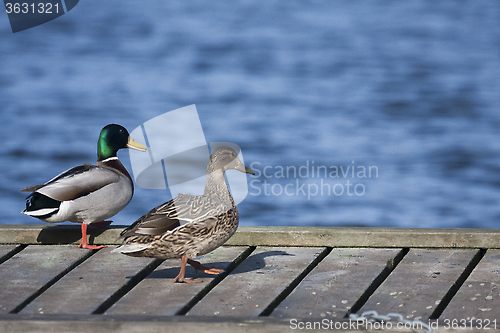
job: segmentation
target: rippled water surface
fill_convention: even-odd
[[[0,184],[1,223],[41,223],[36,219],[19,214],[24,207],[23,187],[44,182],[72,166],[95,161],[97,137],[101,128],[108,123],[119,123],[131,130],[155,116],[187,105],[196,104],[207,141],[231,141],[241,146],[247,165],[256,169],[258,177],[249,177],[249,196],[239,205],[241,225],[297,225],[421,227],[467,227],[496,228],[500,222],[500,1],[444,1],[336,2],[242,1],[238,2],[166,1],[130,2],[110,1],[81,1],[71,12],[46,24],[13,35],[6,15],[0,15],[0,140],[0,168],[3,179]],[[115,224],[129,224],[152,208],[170,198],[165,191],[137,189],[132,202],[113,219]],[[118,155],[130,171],[128,151]]]

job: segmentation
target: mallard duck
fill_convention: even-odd
[[[124,148],[130,148],[146,152],[146,147],[132,139],[126,129],[119,125],[111,124],[106,126],[101,130],[97,145],[97,151],[98,159],[96,165],[86,164],[74,167],[60,174],[43,185],[37,185],[24,188],[21,192],[33,192],[26,199],[26,209],[22,213],[38,218],[44,222],[55,223],[67,221],[81,223],[82,240],[79,248],[98,249],[106,246],[95,246],[87,244],[87,225],[92,223],[106,225],[112,221],[104,221],[113,216],[123,209],[130,201],[134,192],[133,182],[131,177],[116,155],[118,150]]]
[[[120,233],[120,238],[124,239],[122,244],[112,252],[120,252],[129,256],[158,258],[162,259],[181,258],[181,267],[179,275],[175,278],[173,282],[200,282],[196,280],[186,280],[184,276],[187,262],[196,269],[209,274],[220,274],[222,270],[207,267],[194,260],[190,259],[210,252],[222,245],[235,233],[239,222],[239,214],[236,206],[224,180],[224,173],[228,170],[233,169],[245,173],[256,174],[244,166],[233,149],[225,146],[220,146],[214,150],[209,159],[207,167],[205,190],[203,194],[198,196],[180,193],[176,198],[154,208]]]

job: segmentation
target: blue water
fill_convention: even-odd
[[[2,212],[0,223],[33,224],[42,222],[19,213],[24,207],[23,187],[42,183],[70,167],[96,160],[96,142],[100,129],[108,123],[119,123],[131,130],[155,116],[191,104],[196,104],[207,141],[229,141],[241,146],[246,164],[259,171],[261,177],[249,177],[249,196],[239,205],[241,225],[299,225],[413,227],[463,227],[498,228],[500,222],[500,1],[397,1],[375,2],[334,1],[263,1],[211,2],[178,0],[137,2],[82,0],[71,12],[46,24],[13,35],[6,15],[0,15],[0,201]],[[166,191],[137,189],[131,204],[113,218],[114,224],[129,224],[153,207],[169,199]],[[130,171],[128,151],[121,151],[118,155]]]

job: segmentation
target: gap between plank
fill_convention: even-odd
[[[269,316],[280,303],[290,294],[309,273],[334,249],[331,247],[326,247],[303,271],[273,300],[258,316]]]
[[[91,250],[74,262],[44,285],[35,292],[12,310],[8,313],[17,314],[38,297],[67,274],[86,260],[99,251],[100,250]]]
[[[386,266],[378,276],[374,279],[370,285],[359,298],[354,304],[344,317],[344,318],[348,318],[351,313],[357,313],[363,306],[369,298],[376,290],[386,279],[397,266],[410,250],[410,248],[406,247],[401,249],[401,250],[392,260],[388,261]]]
[[[29,245],[27,244],[21,244],[0,258],[0,264],[4,263],[6,261],[14,256],[23,250]]]
[[[438,319],[445,309],[462,286],[470,275],[475,267],[477,266],[487,252],[487,249],[479,249],[476,254],[471,260],[460,276],[458,277],[457,281],[453,284],[430,316],[429,319],[433,320]]]
[[[243,251],[234,261],[230,263],[225,271],[219,274],[211,281],[196,295],[181,308],[180,310],[175,313],[175,315],[182,316],[186,315],[194,306],[214,288],[238,266],[242,262],[249,257],[252,252],[256,249],[256,246],[250,246]]]
[[[101,315],[117,302],[138,284],[156,269],[165,259],[155,259],[147,265],[114,293],[91,313]]]

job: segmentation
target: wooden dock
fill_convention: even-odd
[[[320,331],[340,329],[344,331],[375,331],[382,326],[355,325],[348,318],[351,313],[358,314],[374,311],[381,315],[398,312],[405,321],[392,319],[390,332],[410,332],[409,323],[419,321],[430,325],[434,332],[463,332],[500,328],[500,232],[496,230],[476,229],[421,229],[318,227],[241,227],[225,246],[199,259],[205,265],[226,271],[217,276],[196,272],[188,265],[187,275],[203,282],[192,284],[179,284],[172,281],[179,271],[180,261],[130,257],[117,253],[109,253],[120,243],[115,239],[124,227],[117,226],[104,230],[89,227],[90,243],[109,245],[101,250],[79,250],[80,230],[78,225],[53,226],[49,225],[1,225],[0,230],[0,332],[187,332],[197,330],[205,332],[257,332]]]

